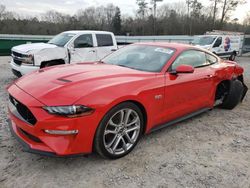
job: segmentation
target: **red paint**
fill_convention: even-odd
[[[213,108],[216,86],[223,80],[230,80],[234,77],[242,74],[243,70],[240,66],[233,62],[227,62],[222,60],[217,64],[210,66],[194,69],[194,73],[187,73],[174,75],[166,71],[178,55],[184,51],[195,47],[179,44],[157,43],[146,43],[141,45],[153,45],[163,47],[169,47],[176,49],[175,53],[172,57],[166,64],[160,73],[156,73],[144,72],[122,67],[112,65],[91,63],[85,64],[64,65],[51,68],[44,69],[23,77],[8,88],[8,92],[19,101],[28,107],[37,119],[37,123],[33,126],[27,124],[10,113],[10,117],[12,121],[12,125],[16,134],[33,149],[52,152],[58,155],[64,155],[84,153],[91,153],[96,129],[104,116],[111,108],[120,103],[126,101],[135,101],[140,104],[145,108],[147,117],[146,134],[154,127],[167,121],[175,119],[189,113],[205,107]],[[73,104],[81,104],[95,109],[93,114],[77,118],[67,118],[49,114],[41,108],[44,106],[71,105]],[[43,129],[60,130],[80,130],[77,135],[58,136],[46,134]],[[18,127],[39,138],[43,143],[37,143],[31,140],[18,130]],[[180,71],[191,71],[192,67],[188,66],[182,66]],[[163,95],[159,101],[155,99],[155,95]],[[69,80],[72,82],[65,82],[58,80],[60,78],[65,80]]]

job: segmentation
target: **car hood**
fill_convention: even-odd
[[[54,67],[51,67],[34,72],[21,78],[15,83],[18,87],[38,100],[44,104],[49,106],[64,105],[68,105],[73,104],[82,97],[90,94],[101,89],[111,87],[120,84],[141,80],[153,75],[155,75],[155,73],[144,72],[123,67],[112,65],[96,63],[83,63],[85,64],[62,65]]]
[[[22,53],[27,53],[31,51],[38,51],[44,49],[56,48],[57,46],[52,44],[44,43],[32,43],[30,44],[25,44],[16,46],[12,48],[12,51],[14,51]]]

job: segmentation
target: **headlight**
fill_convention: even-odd
[[[81,105],[74,105],[70,106],[46,106],[42,108],[48,112],[48,113],[58,115],[69,117],[71,118],[76,117],[87,115],[88,115],[94,112],[95,111],[91,108]]]
[[[34,63],[34,56],[30,54],[31,55],[27,55],[24,59],[23,57],[23,62],[22,63],[30,65],[33,65]]]

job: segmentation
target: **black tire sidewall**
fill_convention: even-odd
[[[98,127],[95,135],[94,144],[94,149],[97,153],[103,157],[113,159],[117,159],[122,157],[130,153],[137,144],[143,132],[144,121],[142,112],[138,106],[131,102],[124,102],[114,107],[109,111],[106,114],[101,121]],[[114,155],[108,152],[105,147],[103,141],[103,136],[106,126],[106,125],[112,116],[118,111],[125,108],[129,108],[136,111],[138,114],[140,119],[141,125],[139,136],[134,144],[129,150],[122,154],[118,155]]]
[[[51,61],[46,63],[45,62],[44,68],[53,66],[60,65],[60,63],[56,61]]]
[[[236,58],[236,54],[234,53],[233,52],[229,58],[229,60],[234,61]]]
[[[242,97],[243,93],[243,84],[238,80],[235,80],[231,81],[231,82],[228,95],[226,97],[220,107],[226,109],[232,109],[237,106],[237,105],[240,101]]]

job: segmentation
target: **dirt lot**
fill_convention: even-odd
[[[113,161],[103,159],[93,153],[87,157],[69,158],[50,158],[22,152],[19,144],[10,134],[7,122],[7,102],[8,98],[5,89],[6,85],[10,83],[15,79],[12,75],[8,63],[9,57],[0,58],[0,160],[0,187],[93,187],[205,187],[235,187],[250,188],[250,94],[248,93],[244,102],[232,111],[216,109],[191,119],[146,136],[141,141],[132,153],[121,159]],[[246,83],[250,89],[250,58],[245,57],[237,59],[246,70],[245,75]]]

